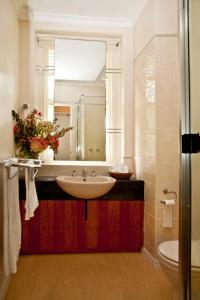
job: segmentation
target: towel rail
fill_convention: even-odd
[[[42,164],[42,160],[30,160],[27,159],[23,160],[19,160],[19,162],[15,162],[11,160],[6,166],[7,172],[7,178],[10,179],[11,179],[18,175],[23,169],[27,168],[30,170],[29,174],[31,182],[32,180],[33,182],[35,178],[38,172],[38,171]],[[18,169],[12,172],[13,167]]]

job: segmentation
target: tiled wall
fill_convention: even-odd
[[[177,36],[164,36],[154,36],[141,53],[134,59],[135,123],[135,158],[136,172],[137,176],[145,180],[145,216],[144,239],[144,246],[149,253],[156,258],[157,245],[162,241],[178,238],[178,200],[173,210],[173,228],[163,228],[162,224],[163,216],[163,207],[159,201],[167,198],[162,191],[165,187],[178,193],[179,187],[179,113],[179,98],[178,57],[178,40]],[[173,194],[167,197],[173,199]]]

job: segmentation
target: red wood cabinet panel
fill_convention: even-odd
[[[29,221],[24,220],[25,211],[24,207],[25,201],[20,201],[20,207],[22,219],[22,242],[21,253],[27,254],[36,253],[56,253],[79,252],[118,251],[140,251],[143,245],[143,225],[144,201],[134,201],[114,200],[110,201],[102,200],[96,200],[88,201],[88,209],[87,220],[85,220],[85,205],[84,201],[78,200],[65,201],[59,200],[42,200],[35,212],[35,216]]]
[[[68,227],[85,226],[84,215],[84,201],[75,201],[71,200],[67,201],[57,200],[41,200],[38,207],[35,211],[35,216],[28,221],[24,221],[25,211],[25,201],[20,201],[20,206],[22,221],[23,225],[27,224],[32,227],[46,227],[50,228],[55,227]]]
[[[144,201],[136,201],[114,200],[111,201],[101,200],[89,201],[88,206],[88,215],[87,226],[90,227],[96,227],[94,226],[101,227],[136,227],[143,228],[144,206]]]
[[[144,206],[144,201],[136,201],[114,200],[110,201],[102,200],[92,201],[88,202],[88,217],[87,222],[88,230],[93,226],[97,228],[96,235],[96,251],[140,251],[143,245],[143,228]]]
[[[120,201],[111,201],[97,200],[95,201],[90,201],[92,202],[88,204],[88,224],[90,224],[91,210],[90,208],[93,204],[93,202],[96,202],[96,226],[101,227],[118,227],[120,224]]]
[[[38,207],[35,211],[35,216],[28,221],[25,221],[25,201],[20,201],[20,207],[22,223],[22,234],[21,253],[27,254],[30,253],[63,253],[69,250],[73,252],[81,247],[83,248],[82,244],[82,233],[79,233],[78,230],[81,226],[85,226],[84,213],[84,201],[41,200]]]

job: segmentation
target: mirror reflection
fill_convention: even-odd
[[[120,64],[120,53],[119,42],[115,40],[108,41],[95,38],[90,40],[86,39],[49,36],[37,35],[36,92],[36,99],[40,99],[44,99],[43,105],[38,101],[38,105],[44,113],[44,117],[51,121],[56,118],[58,124],[62,127],[73,127],[72,131],[61,139],[58,152],[48,154],[55,160],[76,160],[99,161],[108,161],[112,160],[114,144],[121,142],[121,119]],[[115,154],[120,157],[119,151]]]
[[[72,133],[62,138],[58,151],[54,156],[55,160],[105,160],[105,97],[105,42],[97,41],[67,39],[55,38],[55,70],[54,93],[54,116],[61,127],[73,126],[74,128]]]
[[[93,160],[95,161],[100,160],[105,161],[105,103],[105,97],[101,96],[84,96],[83,94],[78,102],[74,102],[67,101],[64,103],[54,103],[54,116],[57,120],[57,122],[61,127],[72,126],[74,127],[73,132],[61,138],[61,142],[58,151],[54,156],[56,160]]]

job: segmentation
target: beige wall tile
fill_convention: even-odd
[[[145,240],[144,244],[147,249],[152,255],[156,255],[156,250],[158,243],[167,240],[177,238],[178,230],[178,203],[173,210],[173,229],[167,229],[162,227],[162,222],[163,208],[160,202],[161,199],[173,198],[173,195],[164,195],[162,190],[166,187],[170,190],[176,191],[178,196],[179,186],[179,121],[180,117],[178,77],[178,37],[155,37],[136,60],[134,64],[135,80],[135,104],[136,108],[135,115],[135,121],[136,137],[135,144],[139,145],[137,154],[141,159],[137,161],[140,171],[139,175],[145,182]]]

